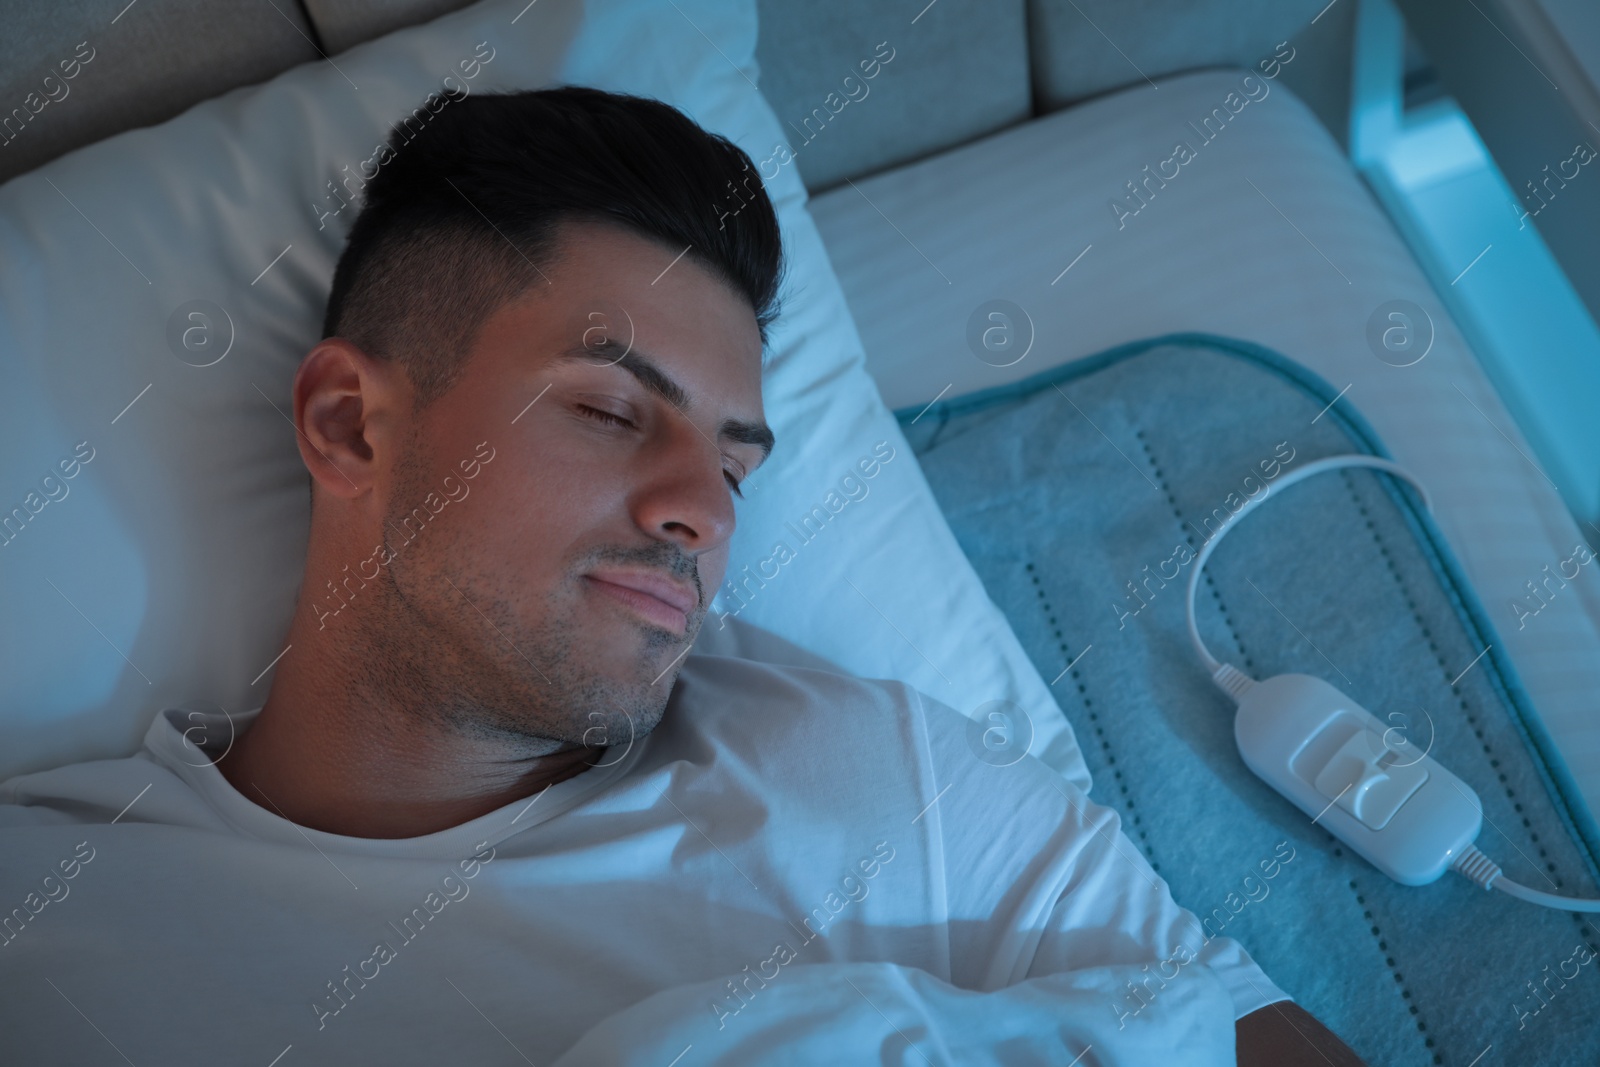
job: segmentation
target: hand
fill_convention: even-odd
[[[1240,1067],[1366,1067],[1365,1063],[1332,1032],[1307,1011],[1292,1001],[1285,1000],[1270,1004],[1237,1020],[1235,1025],[1237,1062]]]

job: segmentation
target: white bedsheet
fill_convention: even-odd
[[[1206,331],[1261,342],[1326,377],[1371,422],[1398,461],[1418,474],[1433,494],[1438,524],[1460,559],[1592,812],[1600,809],[1600,589],[1599,564],[1585,566],[1531,617],[1512,608],[1559,568],[1582,538],[1555,490],[1530,463],[1530,450],[1401,239],[1315,116],[1277,82],[1257,78],[1244,87],[1245,71],[1207,71],[1140,87],[1031,122],[952,151],[830,192],[810,204],[865,344],[868,365],[891,409],[1013,381],[1126,341],[1182,330]],[[1003,369],[976,358],[967,343],[968,318],[980,304],[998,297],[1024,308],[1034,331],[1031,352]],[[1404,368],[1378,358],[1367,342],[1368,321],[1381,304],[1411,300],[1431,316],[1437,334],[1425,358]],[[1216,107],[1223,116],[1209,142],[1195,129]],[[1193,151],[1187,162],[1166,163],[1181,140]],[[1142,205],[1127,185],[1150,176]]]
[[[1014,1066],[1059,1064],[1076,1050],[1101,1067],[1142,1067],[1157,1063],[1172,1067],[1227,1067],[1238,1062],[1226,996],[1209,970],[1191,968],[1150,1003],[1150,1011],[1122,1024],[1105,1006],[1127,996],[1126,987],[1148,976],[1131,965],[1075,969],[985,994],[959,990],[921,971],[885,963],[793,965],[780,985],[740,1012],[740,1027],[718,1030],[704,1006],[726,992],[718,979],[660,992],[599,1023],[552,1067],[660,1067],[693,1050],[696,1067],[910,1063]]]

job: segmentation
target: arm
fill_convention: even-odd
[[[1234,1060],[1241,1067],[1366,1067],[1335,1035],[1273,985],[1236,940],[1213,931],[1173,899],[1167,885],[1121,828],[1121,817],[1033,759],[993,766],[948,743],[949,729],[939,729],[939,720],[960,714],[919,693],[927,714],[936,781],[948,783],[948,797],[927,816],[943,837],[947,870],[983,876],[950,879],[950,914],[977,917],[980,921],[952,925],[952,959],[981,965],[955,974],[958,986],[993,989],[1086,966],[1124,965],[1137,971],[1105,1006],[1119,1024],[1137,1020],[1166,997],[1167,984],[1197,970],[1209,970],[1225,986],[1233,1005],[1221,1008],[1234,1023]],[[1045,913],[1042,935],[1022,959],[995,949],[993,928],[1025,930]],[[957,806],[967,797],[983,797],[983,806]],[[1007,847],[992,847],[997,836]]]
[[[1235,1023],[1237,1062],[1242,1067],[1366,1067],[1363,1061],[1336,1036],[1308,1012],[1292,1001],[1279,1001],[1239,1018]]]
[[[1187,969],[1134,1019],[1120,1019],[1109,1009],[1140,968],[1126,965],[1064,971],[985,993],[960,989],[922,970],[888,963],[849,962],[806,964],[790,962],[758,986],[747,985],[737,1008],[730,1010],[725,977],[665,989],[601,1021],[556,1060],[552,1067],[661,1067],[693,1048],[693,1061],[703,1067],[751,1067],[773,1063],[906,1063],[968,1067],[1013,1067],[1092,1063],[1107,1067],[1223,1067],[1234,1063],[1229,996],[1218,978],[1205,968]]]

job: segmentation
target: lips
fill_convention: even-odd
[[[598,590],[622,602],[658,625],[678,633],[686,632],[688,618],[698,605],[699,597],[694,588],[656,572],[616,569],[601,569],[586,575]]]

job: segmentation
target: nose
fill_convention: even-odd
[[[723,455],[701,427],[680,412],[665,436],[663,448],[652,458],[633,496],[634,523],[653,537],[673,541],[686,552],[697,555],[725,545],[734,532],[736,521]]]

